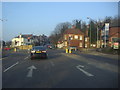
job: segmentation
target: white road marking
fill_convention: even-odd
[[[92,54],[95,55],[100,55],[98,54]]]
[[[20,62],[16,62],[16,63],[4,70],[3,72],[6,72],[7,71],[19,63]]]
[[[8,57],[3,57],[5,58],[0,58],[0,60],[6,59]]]
[[[27,77],[32,77],[33,73],[33,69],[38,69],[36,67],[32,65],[33,66],[28,67],[28,69],[30,69],[27,75]]]
[[[56,66],[55,65],[52,61],[50,62],[52,66]]]
[[[28,58],[30,56],[26,56],[28,57],[24,58],[24,60]]]
[[[80,67],[84,68],[84,66],[83,65],[79,65],[76,67]]]
[[[89,73],[86,71],[80,68],[82,67],[83,69],[84,66],[79,65],[77,66],[76,67],[76,68],[83,72],[85,75],[90,76],[95,76],[93,75],[90,73]]]

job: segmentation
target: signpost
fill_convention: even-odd
[[[117,42],[115,42],[113,48],[114,49],[119,49],[119,43]]]
[[[106,43],[108,42],[106,42],[109,30],[109,23],[105,23],[105,36],[104,34],[105,38],[105,41],[104,39],[105,43],[104,44],[106,48]]]

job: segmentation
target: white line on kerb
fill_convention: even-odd
[[[2,60],[6,58],[8,57],[6,57],[4,58],[0,58],[0,60]]]
[[[89,73],[86,71],[80,68],[82,66],[79,65],[77,66],[76,67],[76,68],[83,72],[85,75],[90,76],[95,76],[93,75],[90,73]]]
[[[3,72],[6,72],[7,71],[19,63],[20,62],[16,62],[16,63],[4,70]]]

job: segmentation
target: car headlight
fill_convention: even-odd
[[[35,53],[35,51],[31,51],[31,53]]]

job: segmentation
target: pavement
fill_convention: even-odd
[[[109,58],[104,55],[92,55],[87,53],[75,52],[71,53],[73,54],[66,54],[64,50],[59,50],[53,49],[55,50],[50,49],[52,50],[48,50],[48,59],[40,59],[30,60],[30,54],[26,51],[13,52],[11,51],[6,52],[6,57],[3,58],[5,59],[1,59],[2,63],[2,88],[118,88],[118,74],[119,76],[118,67],[118,60],[114,58]]]
[[[119,55],[111,54],[110,54],[99,52],[95,50],[91,50],[89,51],[84,51],[80,52],[80,51],[73,52],[73,54],[78,54],[82,53],[85,54],[98,56],[110,58],[119,60]]]

